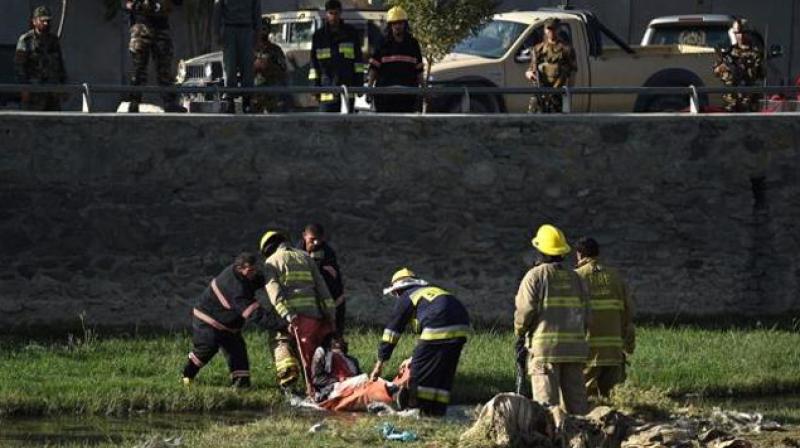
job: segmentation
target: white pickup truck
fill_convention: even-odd
[[[522,11],[497,14],[475,35],[469,37],[456,46],[453,52],[432,67],[430,81],[432,85],[517,87],[530,86],[524,75],[530,61],[530,48],[542,40],[544,20],[552,17],[560,19],[559,35],[573,46],[577,58],[578,70],[572,81],[572,86],[721,86],[721,82],[712,74],[712,66],[715,55],[713,48],[699,46],[673,45],[640,47],[628,45],[607,28],[589,11],[558,8],[543,8],[536,11]],[[571,112],[634,112],[676,111],[688,108],[688,96],[662,95],[581,94],[572,96],[570,107]],[[470,111],[483,113],[503,112],[518,113],[527,111],[529,96],[520,94],[502,95],[470,95]],[[462,97],[441,95],[433,98],[430,110],[444,112],[461,110]],[[700,104],[719,103],[719,98],[701,95]]]

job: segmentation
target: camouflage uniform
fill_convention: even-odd
[[[16,47],[15,58],[15,69],[17,82],[21,84],[60,84],[65,82],[66,74],[58,37],[49,33],[41,34],[32,29],[20,36]],[[31,93],[22,105],[24,110],[37,111],[61,111],[60,96],[56,93]],[[49,9],[39,6],[34,13],[34,17],[50,17]]]
[[[173,47],[168,18],[174,4],[179,6],[183,0],[134,0],[130,16],[131,23],[129,48],[132,59],[132,69],[130,77],[130,84],[135,86],[147,84],[148,72],[148,62],[151,56],[155,59],[158,86],[171,86],[175,77],[173,62]],[[174,110],[176,106],[177,95],[173,93],[161,94],[166,110]],[[141,101],[143,95],[134,93],[130,95],[131,111],[138,111],[138,105]]]
[[[718,52],[717,62],[714,66],[714,71],[726,86],[755,86],[759,80],[764,79],[764,71],[763,56],[760,50],[749,45],[733,44],[728,50]],[[760,110],[761,94],[725,93],[722,97],[726,112],[755,112]]]
[[[287,62],[286,57],[281,47],[269,41],[269,31],[262,32],[261,39],[255,51],[255,86],[281,86],[286,85],[287,73]],[[260,94],[255,96],[253,103],[253,108],[256,113],[271,112],[279,110],[284,102],[280,95],[272,95]]]
[[[559,88],[567,85],[568,80],[577,70],[577,64],[575,54],[571,46],[563,42],[559,41],[552,43],[544,41],[533,47],[534,56],[531,62],[530,70],[538,74],[539,86]],[[529,102],[529,112],[552,113],[562,113],[562,95],[558,94],[534,95]]]

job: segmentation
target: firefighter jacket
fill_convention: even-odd
[[[392,86],[396,85],[417,87],[419,81],[419,76],[422,72],[424,66],[419,44],[415,38],[408,33],[400,43],[396,41],[391,34],[384,38],[375,50],[369,61],[370,68],[376,72],[376,86]]]
[[[470,325],[468,313],[462,303],[448,291],[432,285],[409,287],[396,301],[389,323],[385,327],[378,353],[378,360],[385,361],[389,359],[406,325],[410,322],[414,332],[418,334],[420,341],[431,343],[443,343],[459,341],[463,342],[470,331]]]
[[[315,86],[362,86],[364,82],[364,74],[366,67],[363,61],[361,45],[361,38],[357,30],[352,26],[341,21],[338,27],[335,31],[328,24],[315,32],[312,39],[311,60],[311,66],[309,72],[309,79]],[[332,94],[323,94],[322,101],[333,100]]]
[[[314,260],[320,272],[324,279],[330,293],[336,302],[343,294],[343,282],[335,251],[327,242],[323,242],[317,249],[307,254]],[[305,245],[302,239],[298,243],[297,248],[305,251]]]
[[[193,310],[193,315],[200,320],[221,331],[239,332],[248,318],[265,322],[267,312],[260,305],[254,296],[256,292],[265,285],[264,274],[258,273],[252,281],[236,272],[233,265],[230,265],[214,278],[199,298],[197,305]]]
[[[632,318],[633,313],[632,302],[626,286],[617,272],[601,264],[594,258],[584,258],[575,271],[582,280],[589,297],[589,304],[591,316],[588,334],[590,351],[588,366],[617,366],[624,363],[624,356],[623,352],[632,353],[635,347],[635,330]]]
[[[526,346],[533,357],[534,362],[539,361],[547,363],[584,363],[588,355],[588,345],[586,341],[588,311],[588,301],[578,274],[563,267],[561,262],[541,264],[530,269],[521,282],[515,300],[514,326],[516,336],[525,336]]]
[[[287,319],[297,315],[301,315],[313,318],[333,321],[333,313],[334,305],[333,300],[322,276],[316,266],[315,262],[303,251],[290,247],[288,243],[283,243],[278,248],[266,261],[266,289],[269,300],[282,318]]]

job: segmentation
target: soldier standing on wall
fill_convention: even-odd
[[[714,74],[718,76],[726,86],[755,86],[764,76],[764,70],[763,57],[760,49],[753,46],[751,34],[744,27],[743,19],[736,19],[731,27],[731,31],[737,42],[726,49],[718,49],[716,62],[713,68]],[[726,112],[755,112],[759,110],[761,94],[726,93],[722,95]]]
[[[131,23],[129,49],[131,53],[133,65],[129,83],[134,86],[142,85],[147,83],[147,74],[148,62],[152,54],[155,61],[157,74],[157,81],[160,86],[171,86],[174,80],[173,51],[173,44],[171,36],[168,17],[174,4],[179,6],[183,0],[125,0],[123,5],[125,9],[129,11]],[[186,112],[186,109],[178,105],[176,93],[162,94],[165,112]],[[129,96],[129,112],[139,112],[139,107],[142,97],[142,93],[134,93]]]
[[[17,80],[20,84],[60,84],[65,82],[66,74],[58,37],[50,33],[51,12],[46,6],[40,6],[35,9],[31,20],[32,28],[21,36],[18,41],[15,54],[15,68]],[[32,111],[61,111],[59,94],[46,92],[42,93],[21,92],[22,109]]]
[[[566,86],[572,76],[577,70],[577,64],[574,50],[570,45],[559,38],[558,31],[560,20],[552,17],[544,22],[545,34],[545,40],[533,47],[531,65],[524,75],[531,82],[537,82],[540,87],[560,88]],[[544,94],[532,97],[529,106],[529,112],[558,113],[563,111],[563,97],[559,94]]]
[[[263,17],[260,38],[255,51],[254,69],[255,73],[255,86],[279,86],[286,85],[287,75],[287,62],[285,54],[281,48],[270,41],[271,21],[269,17]],[[283,102],[280,96],[260,94],[255,97],[253,105],[253,111],[258,113],[279,111]]]

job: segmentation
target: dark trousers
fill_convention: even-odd
[[[338,95],[334,95],[334,99],[331,101],[320,101],[319,112],[335,113],[339,113],[341,110],[341,97]],[[355,113],[354,108],[355,100],[350,98],[349,103],[349,107],[350,113]]]
[[[197,318],[193,318],[193,347],[188,356],[188,360],[183,370],[183,377],[194,378],[202,367],[212,360],[217,351],[221,348],[226,358],[233,384],[239,386],[247,386],[250,382],[249,361],[245,342],[240,332],[233,332],[218,330]]]
[[[341,337],[344,335],[344,331],[346,322],[346,302],[344,302],[336,307],[335,312],[336,332],[337,336]]]
[[[225,25],[223,32],[223,39],[224,43],[223,52],[223,64],[225,75],[225,87],[253,87],[254,83],[254,31],[251,26],[237,26]],[[249,96],[242,96],[246,107],[249,100]],[[231,99],[234,97],[226,95],[226,98]]]
[[[416,405],[423,414],[438,416],[444,415],[450,400],[450,395],[461,352],[464,344],[463,339],[444,342],[430,342],[420,341],[415,348],[412,357],[409,390],[411,394],[412,400],[416,399]]]
[[[59,94],[51,93],[30,93],[28,101],[22,103],[22,110],[29,111],[62,111]]]
[[[419,108],[417,107],[418,99],[416,95],[375,95],[375,110],[379,113],[409,113],[418,112]]]

